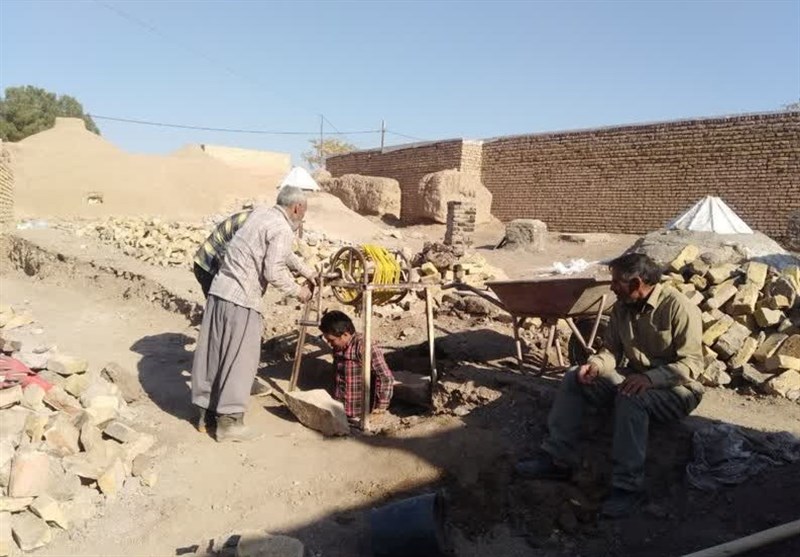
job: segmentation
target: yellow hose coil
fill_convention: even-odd
[[[373,262],[374,270],[371,283],[374,285],[389,284],[396,284],[400,282],[402,269],[396,258],[387,250],[381,246],[369,244],[364,244],[362,248],[366,256]],[[379,305],[387,302],[396,295],[396,291],[376,289],[373,294],[373,303]]]

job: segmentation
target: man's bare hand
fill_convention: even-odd
[[[312,298],[313,294],[312,290],[307,287],[309,286],[302,286],[298,294],[298,298],[303,302],[307,302]]]
[[[306,279],[305,285],[312,293],[314,292],[317,285],[317,284],[314,279]]]
[[[652,383],[649,377],[643,374],[633,374],[626,377],[624,381],[619,386],[619,392],[625,396],[634,396],[642,393],[651,388],[652,388]]]
[[[579,383],[587,385],[592,383],[599,373],[599,370],[592,364],[585,364],[580,366],[578,370],[578,379]]]

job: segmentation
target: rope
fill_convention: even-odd
[[[374,270],[371,283],[374,285],[391,284],[396,284],[400,282],[402,269],[396,258],[387,250],[381,246],[369,244],[364,244],[362,248],[365,254],[374,264]],[[386,303],[396,295],[397,291],[376,289],[373,294],[373,302],[377,305]]]

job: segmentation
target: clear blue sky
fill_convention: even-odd
[[[425,139],[458,137],[485,138],[502,135],[778,109],[800,98],[800,1],[668,2],[302,2],[30,1],[0,0],[0,86],[31,84],[75,96],[91,114],[214,127],[317,131],[321,112],[341,131],[376,129],[384,117],[390,130]],[[291,152],[296,157],[306,146],[307,137],[239,135],[148,127],[97,120],[104,136],[119,146],[136,152],[167,152],[187,143],[214,143]],[[377,147],[377,135],[349,137],[360,147]],[[409,140],[389,135],[390,144]]]

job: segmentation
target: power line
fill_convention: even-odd
[[[265,88],[264,83],[234,69],[222,61],[211,56],[190,44],[176,39],[145,20],[141,19],[122,9],[103,0],[93,0],[98,4],[122,18],[138,26],[168,42],[175,44],[187,51],[219,67],[229,74],[258,87],[262,92]],[[93,118],[144,125],[219,132],[272,135],[317,135],[317,132],[283,131],[275,131],[217,128],[163,123],[92,115]],[[326,117],[321,114],[323,121],[327,122],[335,131],[328,134],[343,136],[360,134],[381,133],[383,130],[369,130],[342,132]],[[416,141],[430,141],[423,138],[408,135],[386,129],[385,133]]]
[[[166,41],[177,45],[187,51],[206,60],[206,61],[216,65],[228,73],[251,84],[263,88],[263,84],[258,83],[258,81],[237,71],[221,61],[210,56],[201,50],[188,43],[175,39],[152,24],[133,15],[118,7],[101,0],[95,0],[96,3],[111,11],[120,17],[142,28]]]
[[[405,138],[420,141],[430,141],[430,140],[418,137],[405,134],[404,134],[390,130],[386,130],[386,133]]]
[[[347,135],[346,133],[342,133],[324,114],[321,114],[322,119],[328,123],[335,131],[338,134],[343,136],[352,141]],[[377,131],[380,132],[380,130]]]
[[[315,136],[319,133],[315,131],[289,131],[225,128],[167,123],[115,117],[92,114],[88,114],[91,118],[96,119],[159,127],[230,133],[256,134],[267,135],[292,135]],[[375,134],[380,133],[380,130],[361,130],[342,132],[337,130],[336,132],[327,132],[331,135],[364,134]]]

